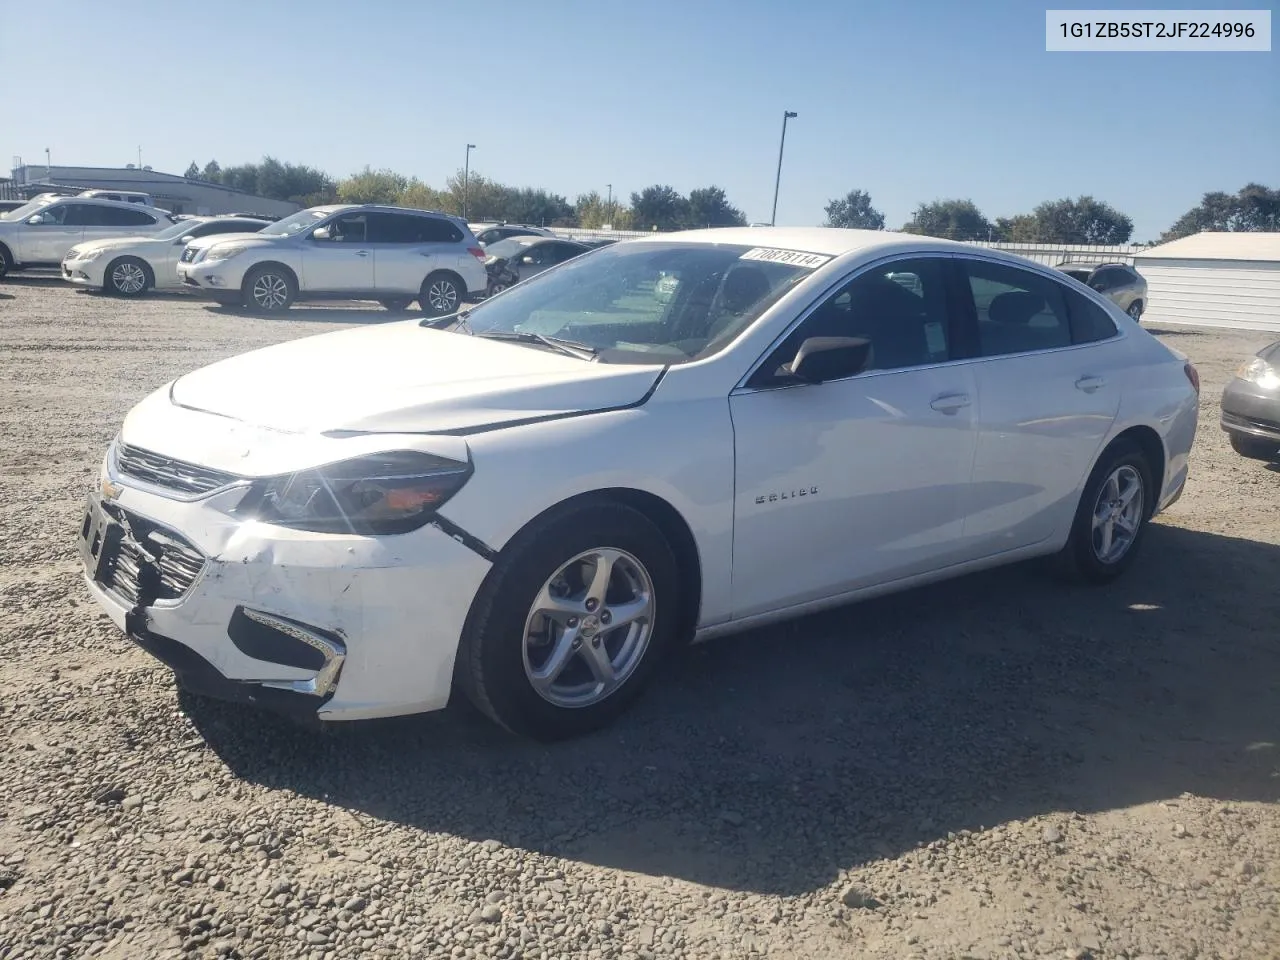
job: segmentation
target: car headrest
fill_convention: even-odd
[[[770,287],[769,281],[763,271],[755,267],[737,266],[726,275],[721,293],[723,309],[733,313],[740,313],[746,310],[769,293]]]
[[[991,321],[1002,324],[1017,325],[1027,325],[1031,318],[1045,311],[1048,305],[1042,295],[1024,291],[1013,291],[997,295],[989,304],[988,315]]]

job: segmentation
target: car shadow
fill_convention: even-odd
[[[830,884],[840,871],[961,831],[1059,811],[1102,811],[1194,793],[1226,800],[1280,800],[1280,656],[1273,625],[1280,621],[1280,546],[1157,524],[1127,576],[1106,587],[1068,586],[1048,577],[1034,564],[981,573],[682,650],[636,706],[609,730],[574,741],[547,746],[516,740],[460,704],[436,715],[333,726],[325,737],[244,709],[182,694],[182,703],[203,736],[236,776],[417,829],[501,842],[602,866],[762,893],[799,894]]]
[[[69,282],[63,279],[60,273],[7,273],[0,281],[3,285],[26,286],[73,286]]]
[[[256,312],[240,306],[225,306],[211,303],[206,305],[206,310],[218,316],[238,316],[260,320],[272,320],[288,322],[312,322],[342,324],[373,324],[420,318],[421,314],[410,311],[390,311],[378,306],[363,307],[354,305],[293,307],[280,313]]]

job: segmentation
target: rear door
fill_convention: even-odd
[[[436,217],[403,213],[378,212],[369,214],[370,236],[375,256],[375,283],[378,294],[417,297],[426,276],[435,269],[448,269],[456,272],[461,231],[451,224]]]
[[[1046,275],[1002,262],[961,256],[963,293],[976,331],[977,446],[966,514],[965,538],[980,557],[1041,543],[1068,524],[1074,513],[1077,495],[1118,412],[1125,355],[1116,327],[1104,311],[1085,296]]]

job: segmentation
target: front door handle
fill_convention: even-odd
[[[355,255],[362,257],[367,257],[370,253],[367,251],[357,251]]]
[[[961,409],[970,406],[971,398],[966,394],[949,394],[935,398],[930,405],[932,409],[950,415],[954,414]]]
[[[1074,384],[1077,389],[1087,393],[1092,393],[1105,386],[1106,382],[1105,378],[1097,376],[1081,376]]]

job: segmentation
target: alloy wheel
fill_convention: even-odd
[[[121,294],[130,295],[139,293],[144,289],[146,282],[145,272],[139,264],[125,261],[116,265],[112,270],[111,279],[113,288]]]
[[[653,631],[656,601],[652,578],[642,563],[628,552],[610,548],[597,548],[578,554],[548,578],[537,595],[526,620],[522,649],[525,674],[532,687],[543,699],[558,707],[579,708],[599,703],[623,685],[635,671],[647,651]]]
[[[1144,506],[1143,480],[1139,471],[1131,464],[1123,464],[1115,469],[1102,485],[1094,508],[1092,522],[1092,539],[1094,554],[1103,564],[1115,564],[1126,555],[1135,541],[1141,524]]]
[[[278,275],[266,273],[259,276],[254,282],[251,293],[252,299],[259,306],[266,310],[280,309],[288,300],[288,285],[284,278]]]
[[[432,282],[428,287],[427,298],[430,308],[442,315],[453,311],[457,307],[459,300],[458,290],[454,282],[444,279],[439,279]]]

